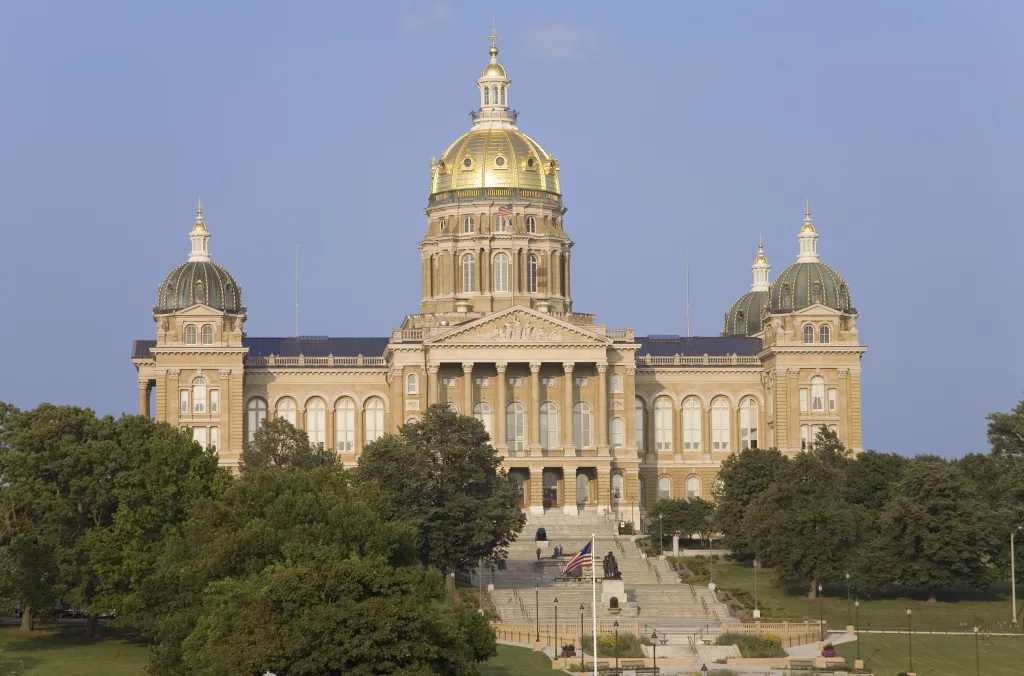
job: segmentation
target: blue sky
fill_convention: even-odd
[[[521,128],[560,158],[569,234],[574,240],[574,307],[614,327],[634,326],[639,333],[685,333],[683,249],[690,245],[692,334],[717,335],[728,305],[748,288],[759,233],[775,274],[794,261],[805,199],[810,198],[822,259],[846,277],[861,318],[865,446],[880,450],[953,456],[987,449],[984,415],[1011,408],[1022,396],[1021,215],[1023,4],[1007,2],[892,2],[572,3],[102,2],[3,2],[0,14],[0,397],[27,408],[44,401],[88,405],[105,414],[133,410],[138,400],[129,342],[156,336],[151,311],[159,281],[187,255],[196,199],[202,197],[214,255],[243,285],[249,335],[291,335],[294,321],[293,242],[301,241],[302,334],[385,335],[418,306],[420,268],[416,244],[424,231],[430,160],[468,127],[493,15]]]

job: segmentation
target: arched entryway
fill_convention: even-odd
[[[543,509],[550,509],[562,507],[562,498],[560,488],[562,477],[562,470],[555,468],[548,468],[543,470]]]
[[[518,499],[517,506],[523,509],[526,505],[526,498],[528,490],[529,475],[528,470],[512,468],[508,472],[509,479],[517,489]]]
[[[595,491],[597,485],[595,473],[592,469],[578,469],[576,477],[576,502],[578,510],[589,506],[591,507],[596,506]]]

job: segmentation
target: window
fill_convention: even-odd
[[[475,219],[471,216],[467,216],[464,220],[464,233],[475,233]]]
[[[261,398],[251,398],[247,405],[247,412],[246,425],[247,423],[246,435],[247,441],[252,442],[256,433],[267,417],[267,406],[266,401]]]
[[[699,498],[701,494],[701,483],[699,477],[695,476],[689,476],[686,481],[686,495],[687,499]]]
[[[810,344],[814,342],[814,327],[808,324],[803,327],[803,342],[806,344]]]
[[[623,419],[620,417],[614,417],[611,422],[611,431],[610,445],[612,449],[618,448],[624,445],[624,440],[625,432]]]
[[[336,443],[337,451],[344,452],[354,452],[355,404],[352,399],[346,397],[339,400],[336,404],[335,411]]]
[[[499,168],[503,167],[505,164],[505,159],[504,157],[499,155],[495,157],[494,162],[495,166]]]
[[[448,401],[449,402],[445,402],[446,406],[453,412],[458,415],[459,411],[458,407],[454,402]]]
[[[534,293],[537,291],[538,259],[535,254],[530,254],[527,258],[527,292]]]
[[[210,427],[209,430],[209,441],[208,446],[210,451],[216,452],[218,448],[219,438],[219,427]]]
[[[801,450],[806,450],[808,446],[808,432],[809,430],[807,425],[800,425],[800,446]]]
[[[475,293],[477,289],[476,286],[476,257],[472,254],[465,254],[462,260],[463,284],[463,292],[468,293]]]
[[[278,402],[277,409],[277,417],[284,419],[294,426],[297,420],[297,407],[294,400],[287,398]]]
[[[415,395],[418,394],[418,378],[416,374],[412,373],[407,376],[406,383],[406,394],[411,394]]]
[[[834,414],[838,411],[837,400],[837,395],[838,397],[837,389],[831,387],[828,391],[828,411],[830,414]]]
[[[502,232],[500,233],[508,232],[511,220],[505,216],[499,215],[495,217],[495,232]]]
[[[219,390],[209,390],[209,404],[211,414],[219,414]]]
[[[756,400],[752,397],[748,397],[741,402],[740,409],[740,437],[741,449],[754,449],[758,448],[758,409]]]
[[[207,401],[207,389],[205,379],[198,377],[193,380],[192,385],[193,413],[205,413]]]
[[[655,448],[657,451],[666,450],[672,450],[673,426],[673,405],[671,400],[667,397],[660,397],[655,400],[654,409],[655,441]]]
[[[179,410],[181,414],[188,414],[190,409],[189,408],[189,391],[183,388],[180,392],[180,408]]]
[[[819,328],[819,342],[823,344],[830,344],[830,327],[827,325],[821,325]]]
[[[547,377],[541,377],[540,380],[541,385],[546,388],[552,388],[557,386],[557,381],[555,377],[545,376]]]
[[[446,219],[440,219],[439,222],[439,226],[440,230],[444,231],[446,228]]]
[[[611,476],[611,496],[613,500],[618,500],[622,499],[623,493],[623,478],[621,474],[616,473]]]
[[[805,388],[800,389],[799,404],[799,408],[800,412],[807,412],[809,409],[809,390]]]
[[[672,488],[672,483],[670,477],[664,476],[660,476],[658,482],[658,496],[659,500],[667,500],[671,498]]]
[[[636,445],[639,450],[645,450],[645,402],[639,397],[635,397],[635,429]]]
[[[579,402],[574,405],[573,412],[573,441],[575,446],[579,448],[588,448],[592,447],[591,423],[591,409],[588,403],[583,402]]]
[[[203,345],[212,345],[214,340],[214,333],[212,325],[204,325],[201,330],[201,337]]]
[[[455,378],[446,376],[440,378],[440,386],[444,388],[450,388],[455,387]]]
[[[701,451],[702,424],[702,408],[700,400],[695,397],[687,397],[683,403],[683,447],[684,451]]]
[[[196,326],[192,325],[185,326],[185,341],[186,345],[197,345],[197,330]]]
[[[723,397],[719,397],[712,401],[711,412],[712,438],[712,450],[728,451],[730,447],[730,406],[728,400]]]
[[[526,232],[532,234],[536,234],[536,219],[532,216],[527,216],[525,220]]]
[[[419,419],[415,416],[410,416],[406,418],[405,423],[407,425],[419,422]]]
[[[523,383],[522,377],[517,376],[507,377],[507,385],[510,387],[522,387]]]
[[[365,426],[365,443],[369,443],[381,437],[384,431],[384,404],[378,397],[373,397],[366,401],[364,410]]]
[[[306,417],[306,431],[310,442],[314,444],[325,444],[326,411],[326,406],[323,400],[319,399],[313,399],[307,404]]]
[[[505,105],[506,103],[506,86],[502,84],[501,91],[501,105]]]
[[[588,384],[588,377],[578,377],[574,379],[575,386],[579,388],[586,387]]]
[[[611,392],[614,394],[618,393],[622,393],[622,379],[621,375],[617,374],[613,374],[611,378]]]
[[[540,440],[542,449],[547,450],[559,446],[559,431],[558,410],[556,405],[551,402],[545,402],[540,409]]]
[[[810,437],[808,443],[811,448],[817,440],[819,434],[823,427],[822,425],[810,425]]]
[[[824,401],[825,395],[824,380],[819,375],[811,378],[810,384],[811,384],[810,396],[811,400],[811,412],[817,412],[824,411]]]
[[[476,377],[475,380],[475,385],[479,388],[485,388],[489,387],[489,378],[485,377]]]
[[[208,448],[208,430],[204,427],[195,427],[193,431],[194,440],[200,444],[204,449]]]
[[[508,292],[508,259],[507,255],[503,253],[499,253],[494,257],[493,266],[493,288],[495,292]]]
[[[465,169],[469,169],[472,167],[473,161],[471,157],[465,157],[463,161],[463,165]]]
[[[484,99],[484,103],[485,105],[489,105],[490,99],[489,91],[490,91],[488,87],[484,87],[483,89]]]
[[[811,295],[811,304],[821,304],[823,301],[823,297],[821,284],[819,282],[815,282],[812,284]]]
[[[792,304],[792,300],[790,294],[790,287],[787,283],[782,286],[781,299],[781,305],[782,309],[790,309]]]
[[[493,437],[492,428],[492,413],[491,406],[486,402],[479,402],[474,405],[473,411],[473,415],[477,420],[481,421],[488,435]]]
[[[526,441],[525,432],[525,407],[520,402],[512,402],[507,406],[506,413],[506,441],[509,451],[520,451],[525,450]]]
[[[492,87],[492,95],[494,104],[497,105],[499,102],[498,93],[498,89],[496,85]]]
[[[838,426],[833,424],[834,425],[828,425],[828,429],[832,432],[838,436]]]

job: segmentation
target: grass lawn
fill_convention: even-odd
[[[497,645],[498,656],[479,666],[479,670],[482,676],[550,676],[556,672],[552,669],[551,660],[542,653],[536,652],[530,649],[503,645]]]
[[[913,643],[914,669],[919,676],[968,676],[976,673],[974,637],[970,636],[929,636],[915,635]],[[893,676],[909,668],[908,637],[895,635],[861,634],[861,654],[868,668],[873,669],[876,676]],[[1010,637],[981,637],[979,646],[981,673],[987,676],[1018,676],[1024,669],[1024,638]],[[856,655],[856,643],[837,645],[838,653],[851,664]]]
[[[81,637],[82,627],[66,628],[36,631],[30,637],[14,629],[0,629],[0,676],[6,676],[23,673],[27,676],[143,676],[148,650],[145,645],[118,638],[108,638],[98,642],[84,641]]]

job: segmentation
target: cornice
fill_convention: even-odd
[[[156,346],[148,348],[152,355],[219,355],[244,356],[248,354],[251,348],[246,347],[223,347],[169,346],[161,347]]]
[[[637,372],[661,374],[681,373],[706,375],[711,374],[734,373],[740,373],[759,374],[765,370],[759,367],[723,366],[716,367],[668,366],[649,366],[641,364],[637,364]]]
[[[254,367],[246,366],[244,370],[246,375],[271,375],[275,376],[294,375],[309,376],[338,374],[353,375],[376,375],[387,376],[388,366],[354,368],[346,367],[339,367],[315,369],[311,368],[290,368],[286,367],[280,368]]]

